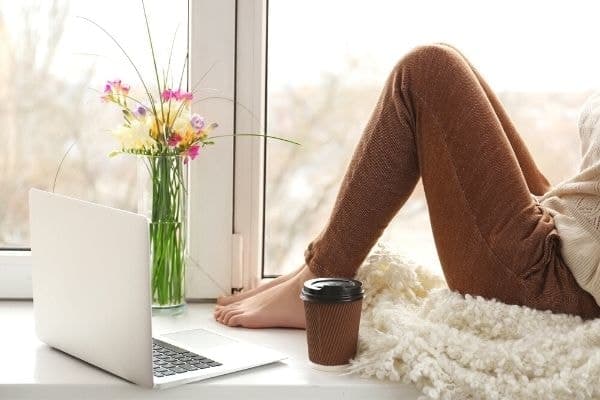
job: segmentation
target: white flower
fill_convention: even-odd
[[[146,122],[135,119],[131,122],[130,126],[122,125],[113,131],[113,134],[120,143],[122,150],[151,150],[156,144],[155,140],[150,135],[150,128]]]
[[[184,116],[180,116],[174,121],[173,125],[172,130],[182,135],[188,131],[192,129],[189,118],[183,117]]]

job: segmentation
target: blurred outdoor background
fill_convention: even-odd
[[[136,188],[136,163],[132,157],[124,156],[109,159],[108,154],[119,146],[108,132],[122,122],[120,111],[115,105],[102,103],[100,97],[106,80],[121,79],[132,86],[131,96],[137,97],[141,86],[134,70],[112,40],[93,24],[79,17],[89,18],[109,31],[127,51],[146,79],[155,77],[144,26],[144,19],[140,1],[131,0],[26,0],[20,1],[0,0],[0,249],[29,247],[27,194],[31,187],[49,190],[124,209],[135,211],[137,207]],[[175,33],[172,68],[179,77],[187,49],[187,0],[145,0],[160,64],[167,66],[169,52]],[[58,175],[57,171],[61,160],[70,148]]]
[[[523,136],[540,168],[554,185],[577,171],[580,158],[576,121],[580,107],[591,92],[600,88],[600,57],[595,53],[598,4],[591,1],[565,1],[525,2],[514,0],[498,2],[453,1],[335,0],[307,0],[301,1],[269,0],[268,93],[268,132],[292,138],[302,143],[301,147],[270,141],[267,153],[265,275],[278,274],[298,267],[303,261],[303,253],[307,245],[325,226],[346,168],[386,78],[393,65],[415,45],[446,41],[458,48],[479,71],[497,93]],[[423,189],[420,182],[411,198],[392,221],[380,239],[392,249],[441,272],[430,227]]]
[[[360,0],[269,0],[267,133],[291,138],[302,143],[301,147],[274,140],[268,141],[264,275],[280,274],[300,266],[306,246],[325,226],[346,168],[389,71],[402,55],[417,45],[442,41],[457,46],[483,75],[502,100],[542,170],[554,185],[576,171],[580,158],[576,121],[579,109],[591,92],[600,88],[600,55],[594,51],[599,5],[592,1],[501,2]],[[119,111],[98,99],[105,80],[119,78],[138,88],[137,76],[108,37],[78,16],[89,17],[109,30],[129,52],[144,76],[153,76],[138,0],[0,1],[0,231],[0,248],[28,247],[27,192],[31,186],[51,190],[59,163],[71,146],[55,185],[57,191],[116,207],[135,210],[135,166],[129,158],[108,159],[107,155],[116,145],[106,132],[120,123]],[[392,248],[434,269],[440,268],[429,224],[423,190],[419,183],[411,199],[390,224],[382,238]],[[180,72],[186,49],[187,0],[148,0],[147,5],[156,47],[164,65],[176,30],[173,69]]]

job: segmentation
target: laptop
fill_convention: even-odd
[[[151,317],[150,260],[149,226],[147,218],[141,215],[31,188],[29,195],[31,242],[33,263],[32,272],[34,314],[36,333],[40,340],[53,347],[134,383],[150,388],[164,388],[205,379],[283,360],[288,356],[271,349],[245,342],[203,328],[171,333],[153,339]]]

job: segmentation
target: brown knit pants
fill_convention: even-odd
[[[447,283],[452,290],[553,312],[575,314],[585,318],[600,317],[600,308],[591,296],[578,285],[560,255],[560,240],[551,215],[530,194],[542,195],[551,185],[538,169],[527,148],[499,100],[480,75],[457,49],[444,43],[417,46],[405,55],[392,71],[349,164],[330,217],[324,228],[305,250],[305,263],[318,276],[353,276],[390,221],[410,196],[418,180],[422,178],[436,246]]]

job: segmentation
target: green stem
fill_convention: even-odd
[[[243,134],[235,133],[237,134],[225,135],[217,135],[208,137],[203,140],[207,140],[220,137],[235,136],[254,136],[270,138],[276,139],[291,143],[298,145],[302,145],[300,143],[290,140],[274,136],[259,134]]]
[[[161,90],[160,79],[158,71],[155,53],[154,49],[150,30],[149,23],[144,1],[141,0],[145,21],[146,28],[150,46],[154,69],[157,83],[158,97],[160,100],[161,113],[164,122],[164,107],[163,102],[161,98]]]
[[[187,192],[183,161],[181,157],[165,156],[147,157],[150,168],[152,188],[152,206],[150,235],[152,251],[152,282],[153,304],[160,307],[165,307],[178,305],[184,303],[185,255],[186,244],[185,229],[185,197]]]
[[[138,77],[144,88],[152,107],[154,114],[156,115],[155,101],[144,80],[139,70],[129,55],[113,35],[109,33],[106,29],[94,21],[88,18],[80,16],[80,18],[94,25],[106,34],[117,46],[125,56],[131,65],[134,69]]]

